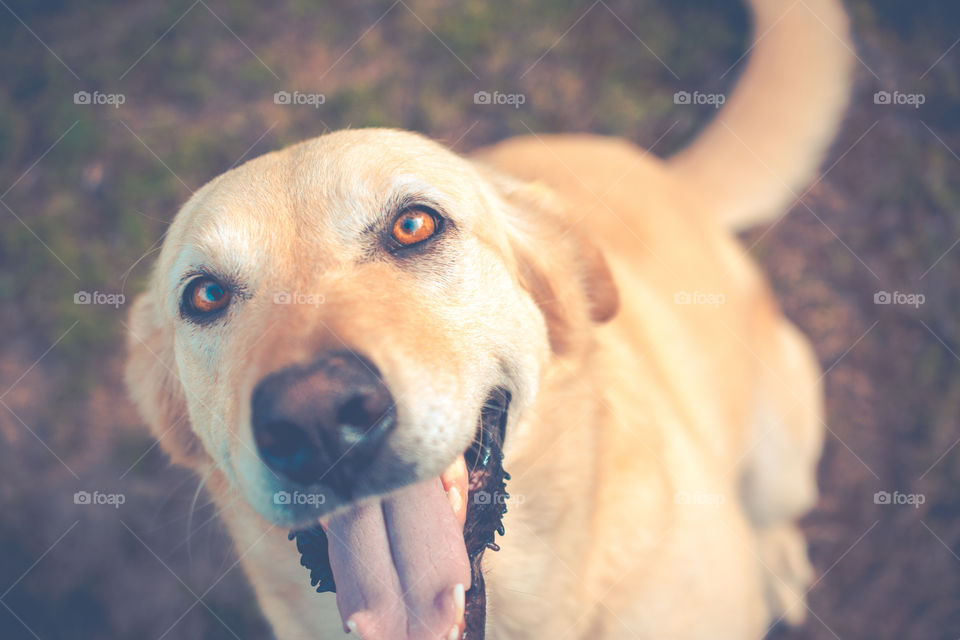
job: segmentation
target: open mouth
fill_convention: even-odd
[[[309,570],[311,584],[318,592],[335,591],[345,630],[368,640],[383,638],[460,638],[464,640],[483,640],[487,600],[480,566],[485,549],[499,550],[494,536],[504,534],[502,519],[506,511],[506,482],[510,476],[502,469],[503,447],[511,394],[498,387],[485,399],[474,443],[463,455],[468,473],[467,511],[460,542],[459,525],[436,478],[403,489],[376,502],[355,507],[323,524],[289,533],[301,555],[301,564]],[[441,590],[438,598],[435,585],[448,583],[453,590]],[[465,593],[458,585],[466,585],[469,572],[469,588]]]

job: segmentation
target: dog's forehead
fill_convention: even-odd
[[[288,255],[291,248],[307,246],[318,255],[335,253],[347,259],[353,240],[398,207],[411,201],[432,203],[465,226],[470,226],[469,212],[485,199],[482,183],[469,162],[427,138],[409,132],[381,129],[337,131],[254,159],[222,175],[207,184],[181,209],[167,242],[176,248],[169,257],[169,273],[173,279],[199,265],[214,263],[221,271],[243,273],[250,264],[266,264],[270,255]]]
[[[442,146],[416,134],[395,130],[372,129],[336,132],[257,158],[218,178],[205,189],[191,216],[195,227],[208,228],[212,239],[229,236],[229,227],[244,226],[253,231],[265,224],[292,223],[298,232],[309,230],[349,237],[369,226],[372,218],[390,206],[404,201],[422,199],[462,212],[464,203],[478,200],[478,179],[471,165]]]
[[[308,211],[317,206],[375,208],[406,196],[421,196],[454,204],[476,188],[477,177],[471,165],[459,156],[431,140],[410,132],[379,129],[341,131],[308,141],[290,149],[285,165],[287,186],[293,205],[305,205]]]

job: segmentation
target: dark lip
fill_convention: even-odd
[[[506,482],[510,477],[503,467],[504,445],[512,395],[507,389],[495,388],[489,395],[481,412],[479,441],[468,451],[474,456],[473,465],[468,459],[469,485],[467,516],[464,528],[464,539],[471,566],[471,588],[466,594],[465,629],[463,637],[468,640],[480,640],[484,637],[486,620],[486,593],[483,573],[480,568],[485,550],[500,551],[494,537],[505,534],[502,520],[507,511],[506,501],[509,497],[506,488]],[[487,500],[481,501],[479,492],[484,492]]]
[[[471,567],[472,585],[466,596],[466,630],[463,637],[472,640],[481,640],[484,635],[486,608],[486,597],[483,575],[480,567],[485,550],[499,551],[499,546],[495,543],[496,534],[504,535],[502,519],[507,510],[506,499],[510,497],[506,490],[506,482],[510,477],[503,468],[503,448],[512,394],[500,386],[490,391],[482,408],[474,441],[464,454],[469,473],[469,486],[467,514],[464,530],[464,540]],[[319,592],[335,592],[336,587],[329,561],[326,534],[318,524],[304,529],[292,530],[289,535],[290,540],[295,540],[301,556],[300,564],[310,571],[310,584]],[[481,501],[479,492],[487,493]]]
[[[468,470],[472,471],[485,462],[484,457],[489,454],[489,450],[485,450],[485,439],[495,436],[499,438],[499,443],[501,447],[505,440],[507,419],[512,398],[512,393],[501,387],[495,387],[488,395],[481,409],[477,430],[474,441],[464,454]]]

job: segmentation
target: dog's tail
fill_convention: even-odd
[[[754,21],[754,36],[747,67],[733,93],[711,124],[686,148],[668,160],[670,165],[688,186],[708,196],[718,215],[729,228],[740,229],[775,218],[798,195],[797,191],[810,181],[842,117],[850,92],[853,52],[849,38],[848,19],[840,0],[750,0]]]

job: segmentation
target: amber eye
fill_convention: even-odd
[[[191,316],[200,317],[209,315],[226,308],[230,300],[230,293],[224,286],[212,278],[201,275],[190,282],[184,292],[184,311]]]
[[[433,236],[437,230],[437,219],[435,215],[423,209],[410,209],[401,213],[394,222],[392,230],[392,236],[395,241],[404,246],[416,244]]]

